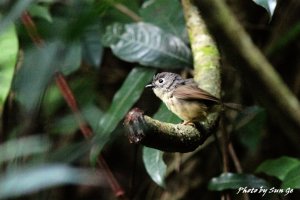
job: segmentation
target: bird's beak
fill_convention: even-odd
[[[153,88],[154,86],[152,83],[147,85],[146,84],[145,88]]]

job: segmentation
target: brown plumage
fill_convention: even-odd
[[[152,88],[157,97],[159,97],[166,105],[170,111],[171,111],[184,121],[184,124],[197,121],[206,120],[208,112],[212,112],[214,108],[221,107],[222,103],[221,103],[220,99],[210,94],[204,90],[198,87],[196,83],[191,79],[184,79],[180,76],[178,74],[166,72],[162,72],[153,77],[152,83],[146,86]]]

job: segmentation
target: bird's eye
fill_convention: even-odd
[[[164,81],[162,78],[158,80],[159,83],[163,83]]]

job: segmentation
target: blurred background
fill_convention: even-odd
[[[173,0],[35,0],[12,1],[0,0],[0,182],[0,199],[204,199],[228,198],[228,194],[233,199],[260,199],[262,194],[251,194],[247,196],[235,193],[240,186],[285,188],[283,192],[272,192],[262,198],[269,199],[299,199],[300,177],[299,144],[297,133],[284,131],[277,122],[281,120],[273,117],[261,104],[261,100],[251,91],[261,89],[254,87],[240,75],[238,64],[231,64],[228,58],[233,55],[222,48],[222,44],[216,44],[220,47],[222,74],[222,97],[225,102],[234,102],[244,105],[245,109],[239,113],[230,110],[224,114],[222,128],[217,130],[217,135],[223,128],[229,136],[236,158],[229,160],[229,176],[222,176],[223,169],[220,143],[212,135],[205,144],[194,152],[180,155],[173,153],[165,153],[129,143],[123,124],[124,117],[132,107],[139,107],[148,115],[165,116],[161,121],[180,122],[161,103],[151,90],[143,89],[157,72],[170,71],[189,77],[193,74],[193,62],[181,2]],[[227,0],[226,3],[250,36],[253,41],[271,63],[290,90],[299,98],[300,92],[300,23],[299,17],[300,1],[266,0],[259,5],[252,1]],[[265,9],[262,5],[269,5],[275,2],[276,7],[275,11]],[[291,194],[285,196],[286,188],[296,188]],[[237,161],[243,173],[238,170]]]

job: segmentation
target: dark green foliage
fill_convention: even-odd
[[[210,190],[219,191],[230,189],[239,189],[240,187],[257,188],[263,187],[264,188],[269,188],[268,183],[264,180],[257,177],[251,174],[242,174],[228,173],[224,173],[217,177],[213,178],[209,183],[208,187]]]
[[[185,40],[183,41],[188,41],[187,36],[186,28],[185,25],[185,21],[182,10],[181,5],[179,1],[167,0],[162,1],[158,0],[153,0],[155,1],[145,1],[140,10],[141,17],[142,17],[145,22],[153,24],[159,27],[165,31]]]
[[[156,72],[165,71],[173,71],[189,77],[193,74],[192,69],[193,64],[181,2],[176,0],[89,0],[83,1],[29,0],[9,1],[0,1],[0,170],[0,199],[12,198],[27,199],[112,199],[113,193],[108,191],[108,183],[102,170],[96,173],[92,167],[101,151],[128,194],[133,192],[132,199],[157,199],[165,197],[171,199],[212,199],[217,192],[231,190],[236,193],[240,187],[257,188],[263,187],[290,188],[300,189],[300,162],[298,157],[283,156],[275,159],[273,155],[299,155],[299,152],[273,122],[274,118],[261,107],[253,106],[246,108],[235,117],[229,116],[224,127],[233,138],[232,142],[245,173],[234,173],[235,169],[231,164],[229,173],[221,173],[216,149],[204,143],[204,153],[198,151],[183,155],[179,172],[174,173],[174,169],[167,172],[167,166],[174,165],[173,157],[158,150],[144,147],[138,156],[138,168],[133,166],[132,146],[123,135],[124,131],[122,121],[130,109],[136,106],[155,114],[152,118],[169,123],[181,123],[179,119],[167,109],[164,104],[159,105],[158,101],[151,92],[144,89]],[[298,62],[299,19],[289,22],[290,15],[285,14],[292,7],[283,7],[277,15],[275,9],[277,1],[267,0],[253,1],[266,9],[272,21],[268,23],[266,12],[258,16],[259,7],[250,2],[254,8],[241,9],[248,2],[232,1],[234,9],[242,12],[237,14],[246,27],[251,37],[266,54],[291,87],[295,94],[299,94],[299,70],[293,68]],[[80,130],[81,125],[76,115],[70,109],[55,81],[55,72],[62,72],[72,91],[80,112],[94,134],[89,141],[85,141]],[[242,95],[237,92],[240,88],[230,86],[234,84],[243,85],[243,77],[237,80],[234,74],[228,82],[223,84],[225,97],[232,88],[233,97],[248,105],[257,104],[256,96],[249,95],[253,89],[252,83]],[[222,51],[223,75],[227,75],[230,67],[225,55]],[[34,27],[26,25],[22,15],[26,10],[31,16]],[[134,176],[136,180],[132,181],[132,187],[128,180]],[[281,26],[286,27],[280,33]],[[221,175],[212,178],[216,173]]]
[[[244,146],[248,148],[250,152],[251,152],[255,151],[258,145],[260,144],[263,132],[263,128],[265,124],[266,118],[266,113],[264,109],[256,106],[252,107],[249,107],[243,110],[237,117],[234,124],[234,131],[239,134],[239,138]]]
[[[295,188],[299,189],[300,187],[300,160],[295,158],[284,156],[277,159],[267,160],[260,164],[257,169],[256,172],[262,172],[270,176],[273,176],[277,178],[282,181],[282,188]]]

